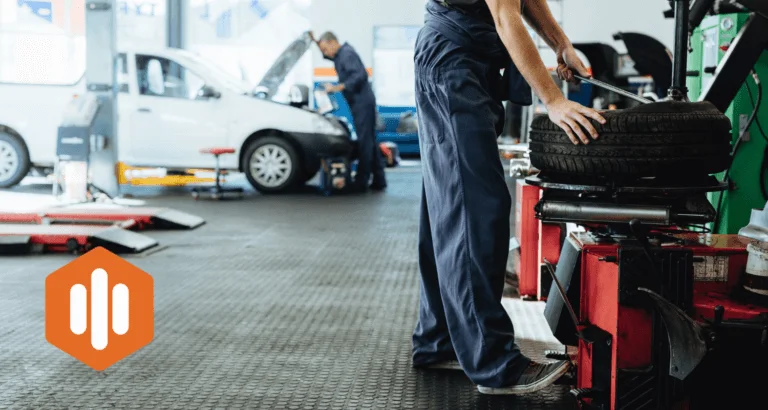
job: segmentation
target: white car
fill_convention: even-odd
[[[308,109],[308,88],[297,88],[301,98],[290,104],[277,103],[271,99],[291,69],[310,47],[311,41],[306,34],[286,50],[255,88],[192,52],[178,49],[143,49],[121,50],[118,62],[119,93],[117,106],[119,160],[127,165],[180,169],[211,168],[212,158],[199,154],[203,147],[232,147],[237,149],[236,155],[222,156],[221,168],[244,172],[252,186],[262,192],[279,192],[310,180],[319,170],[321,156],[350,156],[354,150],[351,129],[343,120]],[[50,168],[55,162],[57,133],[65,107],[74,95],[85,93],[84,80],[73,86],[0,85],[0,188],[18,184],[32,168]]]

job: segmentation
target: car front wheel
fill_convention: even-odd
[[[263,193],[277,193],[285,191],[295,185],[300,175],[300,160],[296,151],[290,143],[284,139],[277,137],[264,137],[250,144],[246,150],[243,167],[249,183],[257,190]]]
[[[30,162],[28,154],[24,146],[18,138],[12,135],[0,131],[0,188],[8,188],[16,185],[28,174],[30,167]]]

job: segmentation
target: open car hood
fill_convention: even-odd
[[[260,93],[265,93],[267,98],[273,98],[284,81],[287,76],[309,49],[312,45],[312,41],[309,35],[309,32],[305,32],[296,40],[291,43],[286,49],[276,60],[258,84],[256,88]]]

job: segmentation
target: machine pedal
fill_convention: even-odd
[[[545,357],[548,358],[546,359],[567,361],[571,359],[570,355],[567,354],[561,351],[551,350],[549,350],[545,352]]]
[[[590,388],[578,388],[570,390],[569,394],[575,398],[576,400],[580,400],[590,398],[594,398],[599,392],[595,390]]]

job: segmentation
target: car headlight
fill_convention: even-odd
[[[329,121],[323,117],[316,117],[314,121],[314,130],[317,134],[340,135],[338,136],[344,135],[344,130]]]

